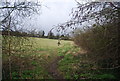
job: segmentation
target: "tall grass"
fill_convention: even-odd
[[[16,71],[15,70],[19,73],[17,74],[21,76],[22,69],[23,65],[22,58],[23,55],[21,55],[27,51],[27,50],[31,49],[32,46],[31,43],[30,43],[26,45],[25,46],[26,41],[27,43],[30,42],[28,38],[24,37],[7,36],[4,36],[3,34],[2,45],[2,49],[3,63],[3,71],[2,69],[3,73],[3,80],[4,78],[8,79],[6,78],[10,79],[8,78],[12,79],[12,72]]]

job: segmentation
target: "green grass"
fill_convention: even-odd
[[[92,63],[90,64],[84,54],[78,54],[78,51],[82,50],[79,47],[75,46],[74,45],[72,41],[69,41],[61,40],[61,44],[59,47],[57,44],[58,40],[51,39],[37,38],[30,37],[25,39],[29,39],[29,41],[23,40],[21,39],[23,38],[15,37],[10,37],[11,41],[11,50],[12,48],[11,54],[12,60],[11,58],[12,64],[12,78],[15,79],[53,79],[51,75],[47,72],[47,67],[51,61],[52,62],[56,57],[60,56],[64,56],[64,58],[58,62],[58,69],[63,76],[67,79],[114,79],[116,78],[112,73],[104,72],[97,70],[88,70],[91,68],[95,66]],[[4,44],[5,49],[3,51],[3,63],[4,67],[6,70],[7,74],[9,74],[9,71],[7,72],[8,65],[9,61],[8,62],[9,57],[8,52],[5,50],[9,48],[7,46],[8,40],[7,40],[3,42]],[[21,40],[22,40],[22,42],[18,42]],[[9,37],[5,38],[8,39],[9,39]]]
[[[72,54],[69,54],[65,55],[63,59],[59,62],[59,71],[63,74],[66,79],[116,79],[115,75],[111,73],[104,72],[97,70],[93,70],[89,69],[93,67],[88,63],[82,63],[81,60],[83,58],[77,58],[72,55]]]
[[[52,79],[51,75],[49,75],[46,69],[48,65],[54,58],[58,56],[58,52],[59,48],[65,47],[63,46],[66,44],[72,44],[72,41],[67,41],[61,40],[61,44],[59,47],[57,44],[58,40],[50,39],[38,38],[28,37],[30,38],[25,38],[26,40],[22,39],[22,37],[18,38],[20,37],[6,37],[4,38],[8,39],[3,42],[3,45],[5,49],[4,51],[3,49],[3,62],[4,62],[3,64],[5,67],[7,74],[9,74],[9,72],[7,72],[7,67],[9,67],[8,65],[9,61],[8,60],[9,56],[7,51],[6,50],[7,48],[8,50],[8,45],[7,45],[9,41],[8,40],[9,38],[11,41],[11,50],[12,50],[14,51],[11,51],[11,54],[12,60],[11,58],[12,64],[12,78],[15,79]],[[26,41],[28,40],[29,40],[30,41]]]
[[[61,40],[61,44],[59,47],[57,44],[58,40],[50,39],[36,38],[30,38],[31,41],[34,41],[33,45],[33,49],[31,49],[32,51],[31,55],[30,53],[27,55],[33,56],[37,59],[34,61],[32,61],[32,65],[36,65],[36,69],[34,69],[38,72],[37,73],[36,75],[40,75],[36,77],[33,78],[39,78],[37,79],[42,78],[42,79],[46,78],[44,79],[48,78],[48,79],[52,78],[45,69],[48,64],[56,57],[58,56],[58,53],[59,49],[63,47],[67,44],[72,44],[72,42],[71,41],[67,41]],[[42,69],[39,68],[40,66],[41,68]],[[38,63],[37,65],[35,64]]]
[[[75,54],[80,50],[78,47],[76,47],[69,45],[68,45],[64,46],[65,47],[59,49],[59,53],[61,57],[62,54],[64,57],[61,61],[59,61],[58,65],[60,66],[58,67],[60,72],[64,75],[65,79],[116,79],[115,75],[111,73],[105,72],[107,71],[103,72],[98,70],[91,70],[90,68],[94,67],[95,66],[91,63],[86,61],[87,58],[85,58],[85,55],[80,54],[76,56]],[[69,52],[70,51],[72,52]]]
[[[37,42],[33,44],[36,46],[34,47],[38,49],[38,48],[42,49],[40,48],[47,49],[52,49],[59,48],[65,45],[66,44],[73,43],[70,41],[61,40],[61,45],[59,47],[57,44],[58,40],[51,39],[41,38],[31,38],[32,41]]]

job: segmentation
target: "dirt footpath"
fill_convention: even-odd
[[[50,63],[48,67],[48,71],[53,78],[56,79],[64,79],[63,74],[62,76],[58,70],[58,62],[63,58],[65,57],[63,56],[59,56],[57,57]]]

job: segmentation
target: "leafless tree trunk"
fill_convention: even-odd
[[[9,52],[8,50],[9,58],[9,71],[10,79],[12,79],[12,73],[11,69],[12,71],[11,66],[11,40],[10,33],[10,29],[11,17],[9,17],[9,18],[8,31],[9,40],[8,38],[9,42],[8,43]]]

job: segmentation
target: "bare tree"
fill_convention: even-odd
[[[111,65],[109,65],[111,63],[106,62],[108,63],[108,65],[109,69],[110,67],[114,69],[115,68],[117,67],[118,69],[120,66],[119,59],[120,57],[118,49],[119,51],[120,49],[120,45],[118,41],[120,41],[119,39],[120,37],[120,33],[119,35],[120,29],[119,30],[120,20],[120,2],[93,2],[82,4],[81,5],[78,1],[78,7],[74,9],[73,8],[71,21],[69,21],[69,22],[65,24],[69,26],[65,26],[65,25],[62,27],[75,27],[75,25],[77,25],[76,27],[80,27],[84,22],[87,23],[92,22],[90,21],[94,21],[94,23],[92,25],[93,27],[98,27],[98,26],[102,28],[103,28],[104,32],[103,36],[101,37],[104,37],[103,41],[105,41],[105,46],[97,49],[96,48],[97,52],[101,52],[97,50],[103,49],[101,50],[105,50],[104,53],[104,55],[101,54],[98,55],[96,52],[97,59],[97,61],[100,57],[100,55],[102,56],[101,58],[105,60],[110,59],[112,60]],[[92,31],[94,36],[95,32],[95,31],[91,29],[91,30],[87,30],[91,28],[90,26],[85,26],[85,28],[83,28],[85,32],[89,32],[90,33]],[[93,26],[93,25],[95,23],[96,26]],[[98,42],[96,41],[91,41],[94,42]],[[96,58],[96,57],[92,56],[95,58]],[[91,35],[88,35],[88,37],[89,36]],[[87,33],[85,34],[87,35]]]
[[[106,54],[102,56],[105,56],[110,57],[112,60],[113,62],[114,60],[113,64],[111,63],[112,64],[111,68],[113,68],[113,69],[120,66],[120,53],[119,55],[120,51],[119,52],[120,48],[120,45],[118,41],[120,41],[120,32],[119,34],[120,30],[119,26],[120,24],[120,2],[88,2],[84,4],[79,3],[81,2],[75,1],[79,4],[78,5],[77,7],[72,9],[71,16],[72,16],[71,20],[62,24],[60,24],[56,27],[58,27],[58,31],[62,30],[63,31],[70,28],[71,29],[75,30],[77,28],[82,26],[84,24],[82,23],[87,23],[88,25],[92,25],[90,26],[84,26],[83,29],[84,32],[88,31],[88,29],[90,29],[94,24],[98,26],[103,28],[104,30],[104,35],[105,39],[109,40],[104,42],[106,42],[106,43],[104,47],[101,48],[107,51],[103,52]],[[93,24],[89,24],[89,22],[92,22],[90,21],[94,22]],[[100,55],[95,55],[98,56],[97,60],[98,58],[99,60],[99,56]],[[91,31],[94,33],[94,32],[92,29]],[[112,50],[114,52],[109,52]],[[109,28],[107,27],[105,26],[109,26]],[[105,58],[101,57],[104,59],[107,59]]]
[[[23,1],[16,0],[13,2],[11,2],[10,0],[8,1],[1,1],[0,6],[0,25],[1,25],[3,29],[7,27],[5,25],[8,21],[10,16],[12,20],[12,22],[11,26],[14,26],[15,28],[16,24],[17,24],[21,21],[20,20],[26,17],[30,17],[32,14],[39,13],[41,5],[41,3],[39,2],[34,2],[25,0]]]
[[[119,16],[120,6],[120,2],[89,2],[90,1],[92,0],[86,0],[84,1],[88,1],[87,3],[83,4],[82,4],[76,0],[74,1],[76,1],[78,5],[77,7],[72,9],[71,15],[72,17],[70,18],[72,19],[64,23],[58,25],[55,27],[58,27],[57,29],[59,30],[57,31],[64,30],[65,30],[69,28],[72,29],[76,29],[78,27],[83,26],[81,25],[85,22],[88,22],[88,24],[91,20],[95,22],[100,25],[105,24],[109,22],[112,22],[110,23],[114,22],[113,19],[116,20],[117,21],[118,20],[119,22],[119,18],[117,17],[117,20],[115,19],[116,17],[114,16],[118,16]]]
[[[7,36],[3,36],[3,40],[5,41],[9,41],[5,43],[4,43],[3,47],[6,49],[2,48],[7,52],[8,56],[9,61],[8,59],[9,74],[8,77],[4,77],[7,78],[13,79],[12,78],[12,71],[11,67],[12,69],[11,60],[12,60],[11,57],[12,55],[11,50],[13,50],[13,48],[11,48],[15,45],[12,45],[12,42],[14,41],[11,41],[15,39],[10,36],[10,31],[12,31],[14,27],[14,30],[17,30],[18,25],[20,26],[22,22],[23,19],[27,17],[30,17],[32,14],[39,13],[41,5],[42,4],[38,2],[34,2],[25,0],[22,1],[16,0],[13,2],[10,1],[12,0],[6,1],[8,0],[4,1],[4,0],[0,2],[0,28],[1,26],[2,30],[6,30],[8,32],[8,36],[6,37]],[[21,36],[21,40],[18,40],[20,41],[16,43],[21,43],[19,44],[17,44],[20,48],[21,51],[21,47],[20,44],[22,44],[21,42],[23,42],[25,38],[22,38]],[[7,68],[5,66],[3,70],[3,71],[5,74],[2,75],[6,75],[6,73],[8,73],[5,69]],[[8,45],[8,47],[6,47],[4,46],[6,45]],[[22,67],[22,62],[21,65],[20,67]],[[20,69],[20,73],[21,75],[21,71]],[[5,50],[9,50],[7,51]]]

